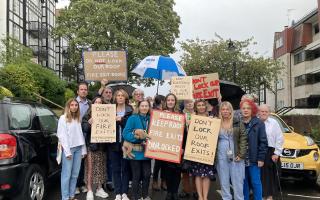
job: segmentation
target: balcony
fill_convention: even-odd
[[[46,48],[38,46],[39,45],[30,45],[29,48],[31,48],[34,56],[38,56],[38,57],[46,60],[48,56],[48,50],[46,50]]]

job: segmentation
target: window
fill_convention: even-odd
[[[316,73],[312,74],[312,73],[308,74],[300,75],[302,76],[295,77],[295,87],[303,85],[312,84],[314,84],[320,82],[320,72]]]
[[[280,37],[276,40],[276,49],[277,49],[283,46],[283,37],[282,36]]]
[[[308,107],[308,99],[306,98],[302,98],[300,99],[295,99],[295,106],[298,107]]]
[[[284,89],[283,79],[281,79],[277,81],[277,90],[278,90]]]
[[[32,116],[30,107],[26,105],[13,105],[9,107],[9,116],[10,130],[22,130],[29,129],[29,128],[31,125],[31,116]]]
[[[20,7],[20,3],[19,0],[14,0],[12,1],[13,5],[13,10],[11,10],[19,16]]]
[[[36,106],[36,112],[39,119],[39,120],[42,130],[52,133],[54,133],[58,130],[57,129],[58,120],[55,114],[51,111],[45,107]]]
[[[20,40],[20,29],[17,25],[13,23],[13,30],[12,35],[15,39]]]
[[[319,32],[319,27],[318,23],[317,23],[313,25],[314,35],[318,34]]]
[[[303,51],[300,52],[294,55],[294,65],[295,65],[304,61],[305,61],[305,52]]]

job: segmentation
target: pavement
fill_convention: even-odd
[[[282,181],[281,183],[283,196],[283,200],[301,200],[316,199],[320,199],[320,188],[319,184],[311,184],[307,182],[297,181],[296,182],[292,181]],[[48,194],[46,198],[48,200],[60,200],[60,182],[58,178],[51,182],[48,186]],[[211,200],[221,199],[221,193],[218,181],[214,181],[216,182],[211,182],[211,186],[208,199]],[[166,192],[164,191],[152,191],[150,187],[150,197],[154,200],[165,200]],[[82,194],[75,196],[80,200],[86,200],[86,194],[82,193]],[[112,192],[108,192],[110,196],[106,199],[110,199],[114,200],[115,196]],[[183,200],[193,200],[193,198],[184,198]],[[95,197],[95,200],[104,200],[101,198]],[[281,200],[281,198],[277,196],[276,200],[277,199]],[[131,190],[129,191],[129,199],[130,197]]]

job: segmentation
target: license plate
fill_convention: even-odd
[[[303,170],[304,168],[304,167],[303,163],[296,163],[282,162],[281,165],[282,168],[287,169],[296,169]]]

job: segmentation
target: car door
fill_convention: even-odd
[[[57,130],[58,118],[55,113],[50,110],[50,109],[43,105],[35,105],[36,115],[38,119],[40,124],[40,128],[45,139],[46,149],[48,168],[49,175],[56,173],[60,169],[59,166],[56,161],[57,149],[58,139],[57,134]]]

